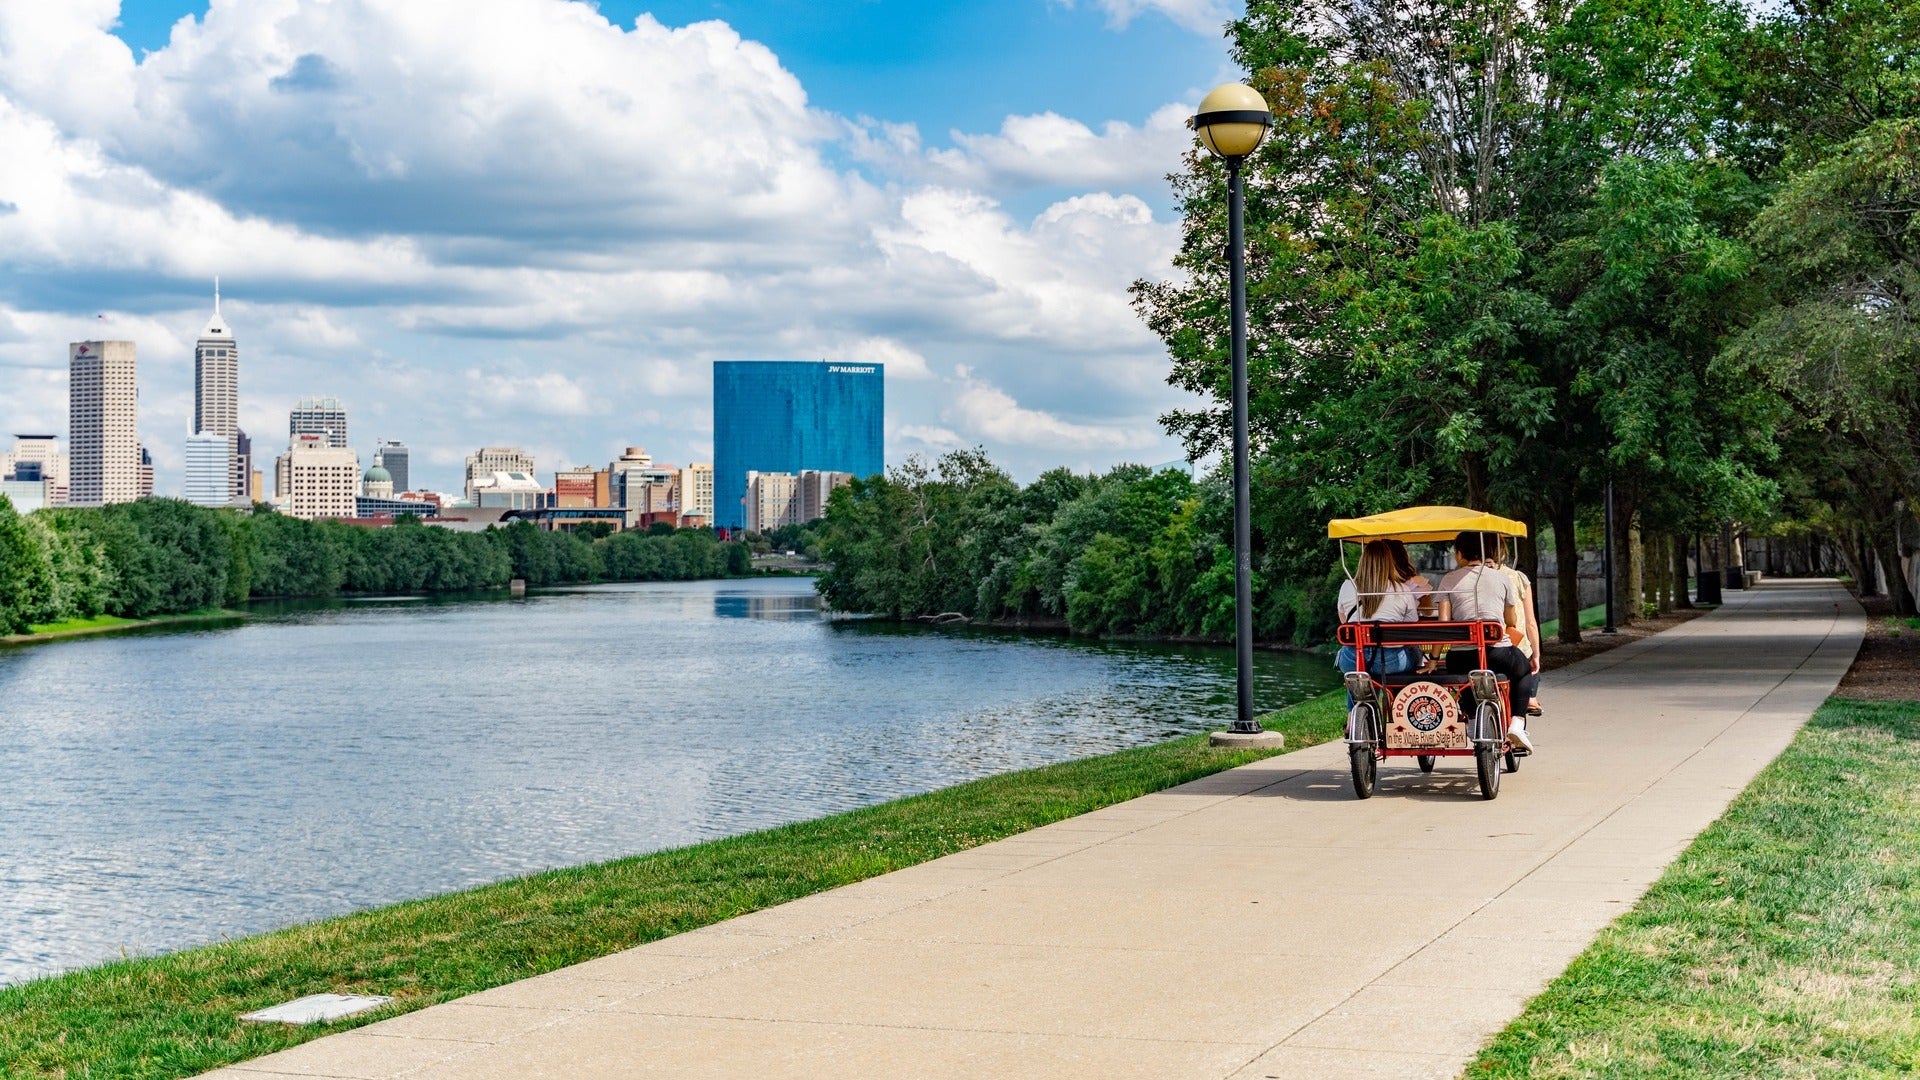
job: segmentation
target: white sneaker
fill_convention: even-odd
[[[1507,741],[1530,754],[1534,751],[1534,747],[1526,731],[1524,719],[1520,717],[1515,717],[1507,732]]]

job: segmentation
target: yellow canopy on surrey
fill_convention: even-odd
[[[1452,540],[1460,532],[1479,532],[1521,537],[1527,536],[1526,524],[1489,513],[1455,506],[1419,506],[1353,519],[1335,519],[1328,524],[1328,535],[1330,539],[1361,541],[1380,539],[1393,539],[1408,543]]]

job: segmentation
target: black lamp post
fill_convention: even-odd
[[[1237,711],[1229,735],[1256,736],[1263,734],[1253,712],[1250,500],[1244,244],[1244,202],[1242,168],[1245,158],[1256,150],[1272,126],[1272,115],[1262,95],[1242,83],[1217,86],[1204,98],[1189,124],[1209,151],[1226,162],[1228,171],[1231,322],[1236,619]]]

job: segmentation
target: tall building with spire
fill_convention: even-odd
[[[247,467],[238,444],[238,364],[237,345],[220,312],[219,282],[216,276],[214,283],[214,307],[211,319],[199,335],[195,347],[195,403],[193,435],[222,435],[228,443],[224,471],[228,498],[246,495],[248,486]]]

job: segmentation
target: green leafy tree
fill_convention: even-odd
[[[1734,62],[1746,23],[1737,5],[1706,0],[1600,0],[1542,5],[1480,0],[1254,0],[1231,29],[1234,56],[1275,111],[1275,132],[1247,164],[1251,430],[1257,462],[1255,569],[1295,621],[1312,608],[1328,559],[1317,529],[1326,519],[1419,502],[1462,502],[1530,520],[1549,515],[1569,538],[1579,503],[1595,498],[1612,430],[1596,412],[1598,350],[1565,347],[1602,329],[1571,306],[1584,292],[1551,273],[1567,248],[1593,238],[1605,171],[1619,158],[1713,159],[1738,111]],[[1162,418],[1196,458],[1226,450],[1229,381],[1223,166],[1196,151],[1173,179],[1185,226],[1174,278],[1135,284],[1135,307],[1168,347],[1172,381],[1209,402]],[[1639,298],[1648,324],[1674,313],[1653,310],[1689,290]],[[1587,283],[1618,280],[1591,266]],[[1563,596],[1575,560],[1563,558]]]
[[[720,545],[725,549],[724,561],[726,576],[744,576],[751,573],[751,549],[743,543],[731,542]]]
[[[31,624],[48,620],[48,616],[55,613],[55,576],[49,556],[38,532],[30,527],[4,495],[0,495],[0,634],[25,633]]]
[[[1796,467],[1844,510],[1879,557],[1897,609],[1910,615],[1916,608],[1902,565],[1912,550],[1901,525],[1920,504],[1920,319],[1920,118],[1878,122],[1784,185],[1752,226],[1755,243],[1767,257],[1768,283],[1775,303],[1729,344],[1721,364],[1734,377],[1754,377],[1789,405],[1782,415],[1800,434]]]
[[[338,547],[327,542],[326,531],[317,523],[257,510],[247,523],[251,543],[250,558],[253,579],[250,594],[255,597],[306,597],[335,595],[341,590],[346,574],[345,557]]]
[[[115,573],[102,547],[75,519],[84,512],[57,508],[39,511],[23,518],[29,528],[39,531],[41,542],[49,556],[55,578],[55,599],[51,618],[40,621],[92,618],[104,612],[111,596]]]

